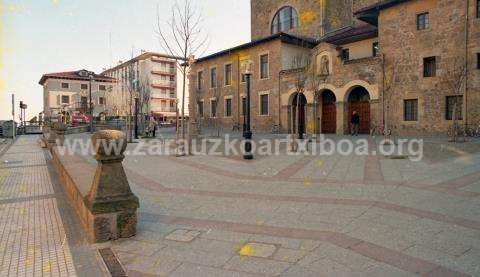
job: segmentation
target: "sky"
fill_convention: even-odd
[[[71,71],[82,69],[92,70],[98,73],[121,60],[126,61],[132,56],[132,50],[136,56],[142,50],[163,52],[155,32],[158,8],[161,22],[166,21],[171,17],[171,8],[176,0],[22,0],[0,0],[0,120],[11,119],[11,93],[15,94],[16,121],[18,121],[18,102],[21,100],[28,105],[27,114],[28,120],[43,110],[43,88],[38,83],[44,73]],[[203,28],[209,37],[209,44],[205,55],[250,41],[250,0],[191,0],[203,17]]]

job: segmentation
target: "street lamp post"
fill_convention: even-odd
[[[251,71],[250,67],[251,65],[249,62],[246,66],[245,74],[246,80],[247,95],[246,96],[246,109],[244,117],[244,128],[243,133],[245,141],[245,151],[243,157],[246,160],[251,160],[253,159],[251,139],[253,134],[252,134],[250,126],[250,102],[251,80]]]
[[[92,90],[93,74],[89,74],[89,106],[90,124],[90,132],[93,133],[93,113],[92,96]]]
[[[135,97],[134,100],[135,105],[134,110],[135,108],[134,123],[134,133],[135,139],[138,139],[138,104],[139,98],[137,97]]]

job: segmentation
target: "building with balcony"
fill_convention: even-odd
[[[115,85],[115,79],[97,74],[93,74],[90,80],[91,72],[86,70],[78,70],[80,71],[62,72],[44,74],[38,83],[43,86],[43,90],[44,112],[45,116],[50,117],[55,116],[64,111],[72,116],[74,113],[89,114],[89,109],[90,87],[91,86],[92,105],[93,111],[93,116],[97,117],[107,112],[107,107],[112,100],[109,96]]]
[[[139,112],[144,115],[154,115],[159,121],[171,121],[175,120],[177,113],[177,107],[180,112],[182,105],[181,100],[182,84],[183,80],[181,72],[178,66],[180,58],[162,54],[142,51],[142,54],[125,62],[121,62],[116,66],[106,70],[101,75],[118,80],[117,84],[114,88],[115,101],[108,107],[110,114],[123,117],[128,115],[134,111],[134,99],[138,97]],[[186,103],[188,103],[188,94],[186,94]]]

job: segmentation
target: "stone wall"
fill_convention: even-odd
[[[58,146],[49,139],[45,142],[52,155],[53,163],[60,177],[63,188],[70,203],[74,208],[90,241],[94,243],[99,243],[117,239],[131,237],[136,234],[137,217],[136,212],[139,205],[139,199],[131,192],[125,172],[121,163],[126,146],[126,141],[123,133],[109,130],[95,133],[93,137],[98,140],[103,139],[105,143],[97,143],[100,147],[95,157],[98,162],[97,168],[78,156],[69,154],[63,146]],[[104,147],[109,143],[118,143],[125,146],[116,149],[122,149],[119,155],[113,155],[107,154]]]
[[[378,0],[353,0],[353,12],[355,12],[359,10],[370,6],[375,4],[380,1]]]
[[[251,78],[251,115],[252,129],[258,131],[266,131],[271,130],[273,124],[278,124],[278,73],[281,69],[281,50],[282,44],[279,39],[244,50],[235,52],[195,64],[192,68],[190,79],[191,100],[189,105],[191,118],[196,121],[200,121],[204,127],[214,127],[219,126],[227,131],[231,131],[234,124],[243,124],[243,118],[241,111],[241,97],[246,95],[246,84],[241,82],[241,78],[240,73],[243,72],[242,65],[243,61],[249,59],[253,61],[252,68],[253,73]],[[262,80],[259,75],[259,59],[262,54],[269,54],[269,78]],[[260,115],[259,98],[260,93],[269,93],[269,116]],[[228,86],[225,85],[224,74],[224,65],[232,63],[232,83]],[[210,70],[213,66],[217,68],[217,88],[210,88]],[[231,97],[232,101],[232,117],[225,117],[225,97]],[[217,99],[217,118],[210,117],[210,101],[213,97]],[[198,92],[197,85],[197,72],[203,71],[203,79],[202,90]],[[199,117],[198,115],[196,102],[203,100],[204,108],[204,117]]]
[[[386,93],[389,108],[387,113],[391,123],[402,133],[445,133],[452,124],[452,120],[446,120],[446,97],[458,94],[445,82],[453,75],[448,72],[459,66],[465,59],[465,16],[466,6],[464,1],[439,0],[408,1],[381,12],[379,19],[379,41],[386,60],[387,75],[394,76],[392,83],[392,89]],[[473,58],[469,58],[469,116],[473,119],[478,119],[478,108],[480,104],[478,94],[478,73],[473,70],[475,67]],[[418,121],[404,121],[404,99],[418,99]],[[437,73],[435,77],[423,77],[423,58],[436,56],[437,66]],[[417,31],[416,23],[417,13],[429,12],[429,29]],[[478,48],[478,40],[472,34],[470,57],[476,56],[473,49]],[[478,33],[478,23],[471,25],[471,34]],[[462,108],[465,116],[465,107]],[[460,94],[464,94],[462,89]]]
[[[350,24],[352,20],[351,5],[351,0],[285,0],[281,1],[277,0],[251,0],[251,26],[252,40],[254,40],[271,35],[271,24],[274,17],[280,8],[286,6],[290,6],[296,9],[299,17],[299,29],[289,31],[294,34],[310,37],[319,37],[325,33],[337,28]]]
[[[347,103],[349,94],[355,87],[363,87],[369,92],[371,101],[371,116],[370,121],[372,126],[381,124],[382,120],[382,98],[381,94],[382,86],[382,57],[371,57],[343,62],[339,57],[339,53],[333,45],[322,43],[312,50],[312,56],[323,55],[328,55],[330,63],[330,75],[324,80],[317,77],[315,83],[318,84],[316,95],[310,84],[308,84],[304,93],[307,100],[306,119],[307,133],[320,132],[321,106],[321,100],[320,96],[323,91],[328,90],[334,93],[336,98],[337,113],[337,134],[343,134],[348,132],[348,116]],[[282,101],[281,106],[281,128],[283,132],[291,132],[291,127],[289,108],[292,98],[296,91],[295,80],[296,73],[291,73],[282,75],[281,97]]]

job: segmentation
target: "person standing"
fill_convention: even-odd
[[[352,115],[351,122],[352,129],[351,131],[351,135],[354,136],[358,136],[360,123],[360,117],[357,111],[354,111]]]
[[[156,138],[156,124],[157,126],[155,118],[152,113],[150,118],[149,127],[151,134],[152,132],[152,137]]]

